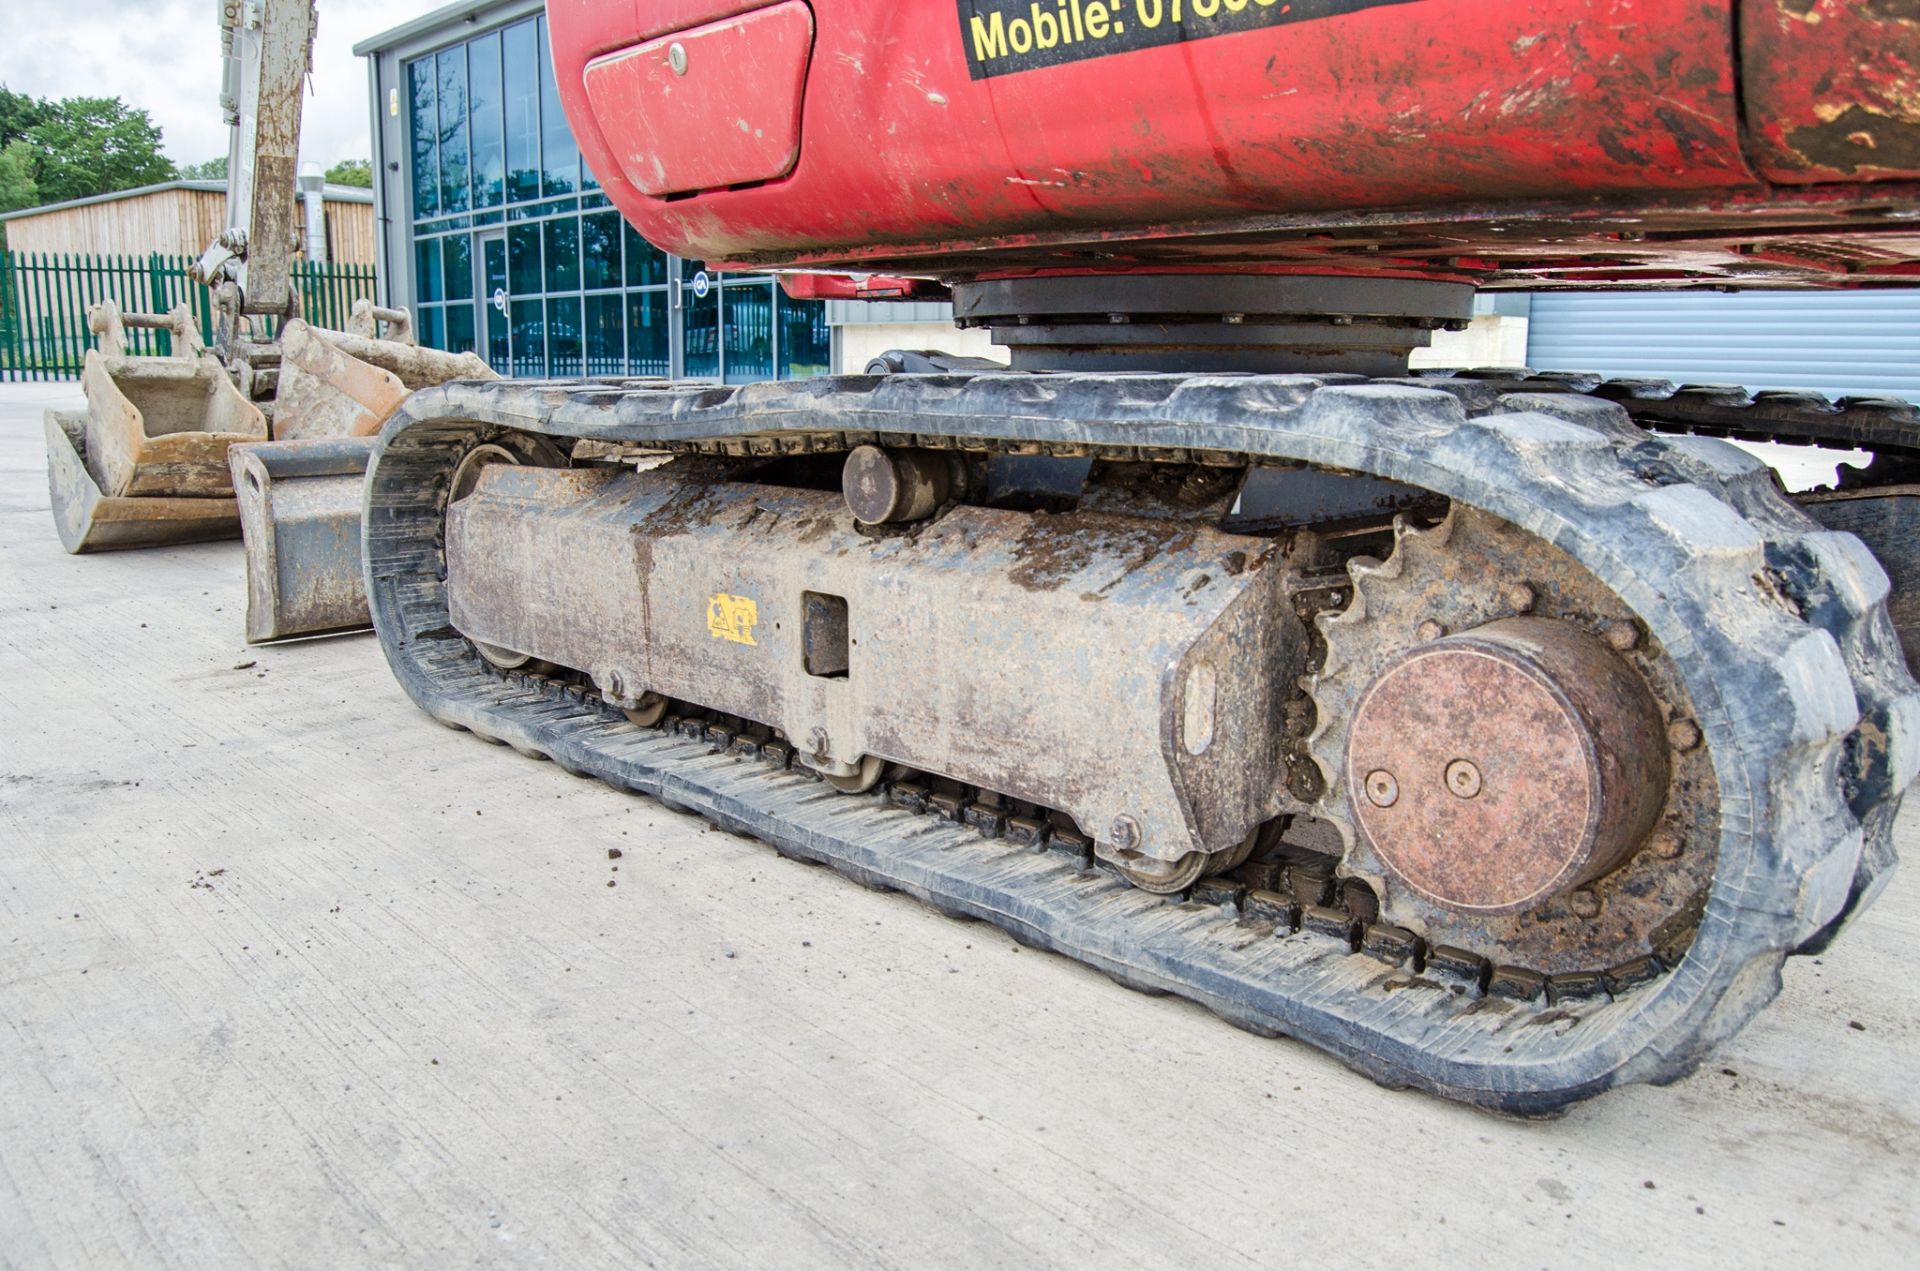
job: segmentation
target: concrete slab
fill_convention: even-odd
[[[1904,876],[1826,957],[1791,963],[1783,999],[1690,1081],[1612,1093],[1548,1124],[1515,1124],[1370,1084],[1301,1044],[1248,1037],[1191,1006],[1133,994],[1078,966],[776,856],[768,849],[432,724],[401,695],[370,636],[250,650],[242,643],[243,582],[238,542],[74,559],[61,553],[48,513],[37,411],[78,398],[69,387],[0,386],[0,1267],[438,1265],[495,1261],[563,1266],[1426,1265],[1911,1265],[1920,1199],[1920,1091],[1913,1079],[1920,888]],[[1913,808],[1900,829],[1908,853],[1920,850]]]

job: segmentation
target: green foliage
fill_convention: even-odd
[[[43,102],[24,94],[15,93],[0,84],[0,149],[23,137],[27,129],[41,121],[44,117],[46,108]]]
[[[0,213],[36,206],[40,200],[35,174],[36,166],[35,156],[27,142],[18,138],[5,142],[0,151]]]
[[[160,152],[161,132],[144,109],[136,109],[115,98],[70,98],[41,103],[43,118],[25,129],[25,139],[39,159],[36,175],[41,202],[61,202],[169,180],[175,176],[174,165]]]
[[[373,184],[371,162],[367,159],[346,159],[335,164],[325,172],[325,179],[328,183],[366,188],[371,188]]]
[[[180,166],[178,173],[180,178],[188,180],[202,180],[225,181],[228,174],[228,160],[224,155],[206,161]]]

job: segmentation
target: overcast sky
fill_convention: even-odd
[[[5,38],[0,41],[0,84],[39,97],[118,96],[134,107],[145,108],[163,131],[165,153],[178,163],[194,163],[226,154],[228,136],[219,111],[219,42],[216,0],[6,0]],[[356,42],[441,7],[447,0],[320,0],[311,94],[306,98],[302,137],[303,157],[328,166],[344,158],[370,158],[367,63],[350,52]]]

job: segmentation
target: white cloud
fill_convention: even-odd
[[[38,97],[119,96],[132,106],[146,109],[163,131],[164,151],[178,163],[194,163],[227,153],[227,133],[219,108],[219,41],[215,0],[56,0],[41,11],[57,10],[61,20],[42,24],[9,18],[0,48],[0,84]],[[341,159],[370,157],[367,62],[351,54],[353,44],[443,6],[446,0],[321,0],[311,85],[303,116],[302,157],[328,166]]]

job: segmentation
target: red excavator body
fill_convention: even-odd
[[[651,242],[720,265],[883,270],[948,278],[1180,268],[1451,279],[1487,286],[1910,285],[1920,277],[1920,9],[1908,0],[880,0],[551,0],[549,16],[561,95],[584,152],[613,200]]]

